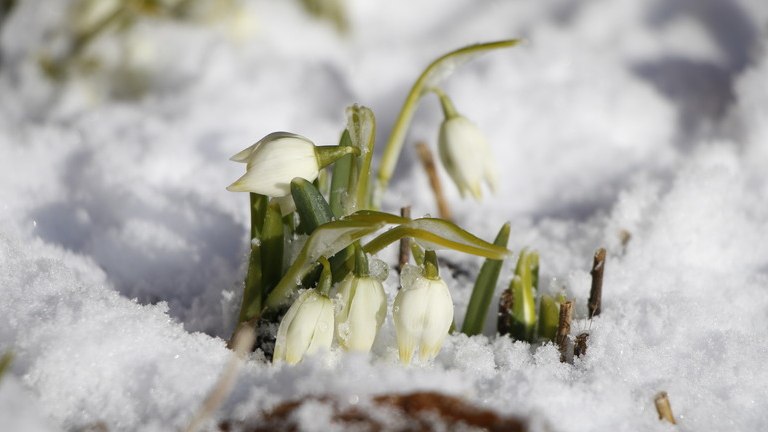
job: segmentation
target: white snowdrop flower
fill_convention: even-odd
[[[355,152],[356,148],[343,146],[315,146],[309,139],[296,134],[285,132],[276,132],[268,135],[255,144],[234,155],[230,160],[247,163],[246,173],[226,189],[233,192],[251,192],[274,197],[281,197],[290,195],[290,181],[298,176],[312,182],[317,178],[320,169],[332,163],[344,155]]]
[[[404,271],[401,280],[402,288],[396,297],[393,308],[393,315],[400,358],[403,363],[409,364],[415,350],[418,346],[420,360],[425,361],[437,355],[450,328],[453,318],[454,307],[450,293],[446,284],[438,275],[432,278],[419,274],[414,277]]]
[[[367,276],[360,277],[351,272],[339,285],[338,292],[340,300],[340,307],[336,314],[336,332],[340,346],[348,350],[366,352],[370,350],[379,329],[382,325],[386,314],[387,304],[387,298],[381,282],[373,277]]]
[[[312,288],[303,292],[293,303],[280,323],[276,339],[273,361],[284,361],[289,364],[296,364],[306,355],[312,354],[321,350],[329,350],[333,341],[334,325],[334,311],[332,301]]]
[[[490,151],[489,145],[484,135],[477,126],[463,116],[458,115],[453,117],[446,118],[441,125],[439,136],[439,155],[444,166],[463,197],[469,192],[477,201],[482,198],[481,185],[484,179],[492,191],[496,190],[497,178],[496,169]]]

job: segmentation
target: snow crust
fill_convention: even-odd
[[[355,102],[371,107],[378,119],[378,141],[381,146],[411,83],[431,59],[456,47],[479,41],[522,36],[529,41],[521,47],[489,54],[460,69],[443,83],[459,111],[486,132],[500,171],[500,190],[485,202],[462,201],[444,171],[442,178],[458,224],[489,240],[506,220],[512,221],[511,250],[531,247],[540,251],[542,290],[564,292],[576,301],[574,332],[590,329],[588,354],[570,365],[561,363],[554,345],[535,346],[495,336],[493,313],[482,336],[451,335],[433,364],[399,365],[390,313],[370,355],[329,352],[293,366],[268,364],[259,352],[253,354],[216,419],[246,420],[281,402],[305,395],[333,394],[354,405],[380,393],[438,390],[505,413],[526,416],[555,431],[670,431],[674,427],[658,421],[652,396],[667,390],[681,431],[755,431],[768,429],[768,206],[768,106],[767,3],[759,0],[709,0],[500,2],[454,1],[347,1],[352,31],[345,36],[304,14],[297,2],[253,1],[228,21],[154,21],[138,24],[123,41],[111,35],[92,49],[104,62],[95,74],[55,83],[44,76],[36,63],[49,36],[61,30],[71,1],[27,0],[0,26],[0,351],[13,350],[16,360],[0,384],[0,430],[72,430],[102,423],[112,431],[182,429],[193,416],[230,358],[225,343],[235,321],[246,260],[247,197],[224,190],[243,170],[227,158],[270,132],[288,129],[323,145],[334,144],[344,124],[344,107]],[[384,205],[390,212],[409,202],[414,215],[437,214],[432,195],[411,145],[416,139],[435,143],[441,115],[436,100],[424,99]],[[456,324],[460,328],[480,259],[445,253],[441,271],[453,294]],[[592,253],[607,246],[602,316],[585,321]],[[307,430],[329,430],[330,414],[308,404],[298,414]],[[127,98],[126,61],[142,90]],[[392,270],[385,282],[390,308],[399,282]],[[392,268],[397,259],[394,247],[379,254]],[[470,272],[452,275],[448,262]],[[632,235],[625,247],[620,240],[622,229]],[[506,266],[501,279],[508,281],[513,269]]]

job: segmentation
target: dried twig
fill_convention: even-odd
[[[656,395],[654,400],[655,404],[660,420],[665,420],[672,424],[676,424],[676,422],[672,412],[671,407],[667,393],[664,390]]]
[[[448,220],[452,220],[452,213],[445,198],[440,180],[437,171],[433,155],[427,144],[423,142],[419,142],[416,146],[418,155],[425,170],[428,176],[430,184],[434,194],[440,218]]]
[[[234,352],[219,379],[204,401],[202,405],[193,418],[185,430],[187,432],[195,432],[205,423],[224,401],[231,391],[238,373],[241,363],[250,351],[255,341],[255,331],[249,326],[241,326],[233,337],[234,341]]]
[[[605,248],[599,248],[594,255],[593,266],[591,271],[592,281],[588,306],[589,318],[599,315],[601,311],[601,306],[602,288],[606,254]]]
[[[561,362],[565,362],[567,360],[568,338],[571,329],[571,325],[573,304],[570,300],[560,304],[559,322],[557,331],[556,342],[559,348],[561,355]]]
[[[410,255],[411,247],[411,237],[404,237],[400,239],[399,252],[399,259],[398,264],[396,268],[398,274],[402,271],[403,267],[408,263]],[[411,217],[411,206],[405,206],[401,208],[400,213],[402,217],[407,218]]]

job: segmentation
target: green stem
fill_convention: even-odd
[[[430,82],[438,72],[440,67],[452,59],[457,60],[461,57],[490,50],[515,46],[520,43],[520,39],[507,40],[472,45],[450,52],[433,61],[420,75],[410,90],[393,127],[382,156],[377,181],[377,189],[374,195],[375,205],[379,207],[383,194],[387,187],[402,149],[406,133],[417,107],[418,102],[423,95],[426,85],[435,84]]]
[[[331,266],[329,262],[325,257],[321,257],[319,260],[322,266],[322,271],[318,285],[318,292],[323,295],[328,296],[332,285],[332,277]]]
[[[357,277],[361,278],[370,276],[369,265],[367,257],[359,241],[354,244],[355,254],[355,265],[354,272]]]
[[[432,87],[427,90],[432,92],[438,96],[444,114],[445,120],[453,118],[460,116],[459,115],[452,101],[447,94],[437,87]]]

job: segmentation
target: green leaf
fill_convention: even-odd
[[[347,209],[347,213],[356,210],[364,210],[369,208],[371,203],[370,195],[369,180],[371,176],[371,166],[375,141],[376,125],[375,117],[373,113],[369,108],[355,104],[347,109],[348,123],[347,130],[349,131],[352,145],[360,150],[360,157],[356,159],[357,165],[357,178],[354,185],[354,190],[350,189],[350,196],[354,195],[354,200]]]
[[[259,232],[263,229],[263,225],[269,198],[264,195],[253,193],[249,193],[250,203],[251,225],[251,239],[257,238]]]
[[[549,295],[545,294],[541,296],[539,312],[539,325],[538,329],[539,337],[550,341],[554,341],[556,337],[559,320],[559,303]]]
[[[462,332],[470,336],[482,333],[485,320],[498,280],[504,260],[486,259],[480,270],[473,288],[462,328]],[[510,223],[505,223],[498,233],[494,242],[495,246],[506,247],[508,242],[510,231]]]
[[[480,239],[448,221],[435,218],[421,218],[400,225],[380,235],[365,245],[364,248],[367,253],[375,254],[388,245],[406,236],[412,237],[421,243],[424,248],[433,250],[444,249],[452,249],[462,252],[494,259],[503,259],[510,253],[506,248],[497,246]]]
[[[283,274],[282,271],[284,248],[284,230],[282,218],[279,205],[276,200],[272,200],[268,206],[264,222],[264,228],[261,234],[261,253],[262,275],[262,298],[265,298],[269,293],[277,284]]]
[[[344,202],[347,196],[353,174],[353,168],[355,156],[350,154],[343,157],[336,162],[333,167],[333,172],[331,182],[331,189],[329,199],[329,203],[332,211],[336,218],[340,218],[345,215]],[[349,131],[345,129],[340,140],[339,146],[352,146],[352,144]]]
[[[239,316],[239,322],[245,322],[259,315],[262,308],[262,301],[264,296],[262,280],[261,248],[258,239],[251,241],[251,248],[242,301]]]
[[[334,218],[329,205],[316,187],[311,183],[305,179],[298,177],[291,180],[291,192],[296,208],[300,218],[300,223],[298,231],[303,234],[311,234],[317,227],[330,221]]]
[[[388,213],[370,210],[362,210],[351,214],[343,219],[347,220],[373,223],[396,224],[404,224],[410,222],[411,219]]]
[[[268,297],[266,303],[266,307],[273,308],[279,306],[288,301],[303,277],[313,268],[320,257],[332,256],[363,237],[382,228],[386,224],[345,220],[332,221],[317,228],[309,237],[293,263],[280,281],[278,285]]]
[[[510,284],[510,289],[513,296],[513,305],[511,319],[511,328],[510,333],[515,339],[529,341],[533,341],[534,331],[536,323],[535,297],[532,283],[533,279],[532,268],[532,254],[523,249],[518,260],[514,276]]]

